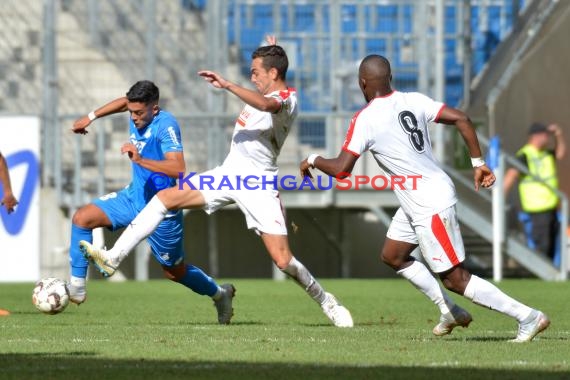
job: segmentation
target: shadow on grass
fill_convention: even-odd
[[[154,379],[250,379],[301,379],[305,380],[316,379],[397,379],[459,379],[463,380],[478,379],[517,380],[524,379],[569,379],[569,373],[563,372],[528,370],[436,367],[342,366],[311,364],[302,365],[296,364],[260,362],[251,362],[179,361],[135,359],[122,360],[118,359],[97,358],[94,352],[78,351],[67,353],[0,354],[0,379],[7,379]]]

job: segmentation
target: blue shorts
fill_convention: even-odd
[[[183,218],[182,211],[169,213],[147,240],[151,248],[153,256],[163,266],[171,267],[181,263],[184,259],[183,242]],[[136,217],[140,210],[137,209],[128,196],[126,190],[107,194],[93,200],[92,203],[101,209],[107,216],[112,224],[111,230],[116,230],[127,226]]]

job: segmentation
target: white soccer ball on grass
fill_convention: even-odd
[[[69,303],[69,293],[66,282],[57,278],[51,277],[49,278],[43,279],[37,282],[33,291],[32,300],[35,307],[44,314],[57,314],[65,310],[65,309]]]

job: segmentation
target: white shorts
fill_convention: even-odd
[[[236,171],[224,166],[220,166],[192,177],[190,181],[202,194],[205,200],[204,210],[210,214],[227,205],[235,203],[245,215],[248,228],[253,229],[259,234],[260,232],[279,235],[287,235],[287,228],[285,222],[284,211],[277,188],[269,181],[263,183],[252,176],[247,180],[248,174],[240,174]]]
[[[415,222],[410,219],[401,208],[395,214],[387,232],[387,237],[393,240],[401,241],[413,244],[419,244],[422,255],[425,261],[430,267],[433,272],[440,273],[449,270],[465,260],[465,253],[464,246],[456,213],[455,206],[452,206],[430,217]]]

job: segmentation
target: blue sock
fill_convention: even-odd
[[[204,273],[201,269],[190,264],[186,264],[186,273],[182,279],[179,282],[188,288],[197,293],[201,295],[207,295],[211,297],[215,295],[218,290],[218,286],[216,282],[210,277]]]
[[[72,223],[71,234],[71,241],[70,246],[69,253],[71,268],[71,275],[75,277],[86,278],[88,267],[88,260],[84,258],[84,257],[79,248],[79,241],[82,240],[88,241],[89,243],[93,242],[92,230],[80,227]]]

